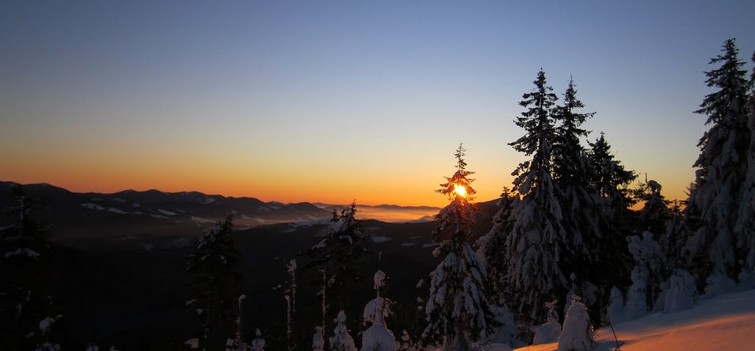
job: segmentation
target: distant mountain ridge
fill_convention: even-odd
[[[250,197],[228,197],[221,195],[209,195],[195,191],[175,192],[165,192],[153,189],[144,191],[127,190],[109,194],[92,192],[78,193],[46,183],[23,185],[23,191],[29,198],[37,198],[44,201],[45,211],[39,211],[41,220],[54,226],[56,233],[61,232],[70,235],[82,234],[91,230],[110,231],[132,230],[139,226],[138,232],[165,231],[166,227],[175,228],[169,232],[196,230],[196,226],[204,226],[215,222],[232,213],[236,214],[234,221],[237,228],[251,227],[268,224],[329,219],[331,212],[308,203],[285,204],[278,202],[266,202]],[[13,182],[1,181],[0,186],[0,204],[2,208],[13,205],[13,192],[20,184]]]
[[[291,222],[318,221],[330,219],[334,209],[341,209],[343,205],[304,202],[287,204],[276,201],[265,202],[253,197],[229,197],[221,195],[210,195],[195,191],[168,192],[152,189],[143,191],[127,190],[111,193],[84,192],[80,194],[48,183],[22,184],[26,196],[44,200],[47,211],[39,211],[43,221],[56,227],[56,232],[62,232],[66,235],[78,236],[93,231],[120,232],[141,232],[148,233],[159,232],[196,231],[197,226],[206,226],[220,220],[231,213],[235,213],[234,224],[240,229],[270,224]],[[397,222],[429,221],[440,209],[432,206],[358,205],[358,217]],[[0,207],[4,208],[13,205],[13,189],[21,184],[0,180]]]

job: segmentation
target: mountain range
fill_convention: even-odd
[[[53,224],[56,236],[69,238],[84,237],[97,233],[114,232],[126,235],[141,234],[176,234],[212,224],[233,213],[235,228],[242,229],[271,224],[328,220],[332,215],[332,211],[340,209],[342,205],[303,202],[286,204],[275,201],[265,202],[253,197],[228,197],[220,195],[209,195],[195,191],[170,193],[157,190],[138,191],[130,190],[107,194],[99,193],[76,193],[47,183],[23,185],[23,192],[28,198],[41,200],[44,211],[38,211],[43,222]],[[358,217],[365,219],[369,218],[389,222],[423,221],[432,219],[438,208],[426,206],[358,205]],[[0,207],[14,206],[13,192],[20,184],[5,181],[0,183]]]

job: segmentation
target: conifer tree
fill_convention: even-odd
[[[636,178],[637,176],[633,171],[625,169],[621,162],[617,160],[611,151],[611,147],[605,138],[605,134],[601,132],[599,138],[593,143],[589,143],[588,158],[592,172],[591,183],[603,200],[610,213],[610,220],[618,225],[616,230],[620,231],[629,227],[629,208],[635,203],[630,196],[630,191],[628,187]]]
[[[597,344],[594,339],[594,331],[589,318],[586,306],[580,300],[579,296],[574,296],[573,300],[566,314],[562,332],[558,339],[558,351],[586,351],[593,350]]]
[[[334,329],[334,336],[330,337],[329,339],[330,351],[356,351],[354,341],[347,328],[345,324],[346,320],[346,315],[344,311],[340,310],[335,320],[336,326]]]
[[[488,288],[486,292],[487,298],[496,317],[497,329],[492,339],[495,343],[513,344],[516,332],[514,317],[508,306],[510,297],[507,280],[508,268],[506,241],[512,225],[511,210],[515,198],[509,188],[505,187],[497,203],[499,210],[493,217],[493,225],[489,232],[478,239],[478,254],[487,273]]]
[[[441,343],[443,350],[468,351],[472,343],[487,339],[494,325],[493,314],[485,296],[485,272],[470,244],[475,240],[472,233],[473,216],[477,211],[476,206],[469,202],[476,191],[471,186],[473,179],[469,178],[474,172],[466,170],[465,150],[461,144],[454,155],[457,162],[455,172],[437,191],[450,199],[451,203],[440,211],[436,217],[440,223],[433,233],[434,239],[441,245],[433,251],[433,255],[441,261],[430,275],[430,293],[425,308],[428,324],[423,333],[423,337],[434,343]]]
[[[524,94],[520,105],[527,109],[515,120],[515,124],[525,130],[525,135],[509,144],[516,150],[532,158],[520,164],[514,172],[514,190],[519,198],[513,203],[512,214],[513,222],[511,232],[506,241],[508,264],[509,289],[512,293],[512,308],[522,322],[532,325],[545,319],[544,302],[565,296],[566,276],[559,265],[560,258],[569,251],[562,222],[563,218],[556,185],[553,179],[552,149],[555,137],[555,128],[552,116],[557,98],[546,81],[545,74],[541,69],[538,74],[533,91]]]
[[[743,68],[744,62],[740,61],[734,39],[728,39],[723,46],[722,53],[710,60],[710,64],[716,64],[721,66],[705,73],[707,77],[706,85],[717,90],[705,97],[696,113],[707,116],[706,125],[711,125],[698,142],[701,153],[695,163],[696,175],[694,191],[690,194],[687,211],[687,221],[692,233],[686,247],[689,255],[705,263],[695,262],[697,279],[700,286],[706,285],[706,291],[714,294],[731,286],[742,270],[746,254],[744,246],[737,245],[752,236],[753,227],[736,226],[743,194],[746,189],[748,156],[751,134],[748,124],[748,101],[751,82],[746,79],[746,72]]]
[[[563,273],[574,274],[573,284],[575,289],[607,291],[610,286],[605,284],[607,272],[604,267],[602,254],[600,248],[605,240],[611,240],[610,236],[603,233],[603,223],[608,221],[602,208],[600,198],[596,190],[590,183],[591,175],[586,151],[580,142],[589,133],[580,126],[595,114],[578,112],[585,106],[577,97],[577,91],[574,83],[571,79],[564,94],[563,103],[554,110],[554,118],[557,124],[553,157],[554,170],[553,175],[558,191],[558,196],[563,216],[562,224],[568,245],[560,263]],[[589,305],[596,302],[585,298],[585,303]],[[566,307],[568,300],[561,300]],[[586,295],[592,298],[592,294]],[[597,298],[603,299],[602,295]]]
[[[4,211],[9,217],[11,225],[0,227],[0,331],[0,345],[4,345],[10,349],[31,349],[38,344],[54,346],[51,330],[39,328],[44,322],[50,325],[57,319],[56,314],[57,307],[54,303],[51,270],[51,263],[53,251],[50,241],[50,232],[36,221],[35,211],[43,207],[44,203],[41,199],[27,195],[21,185],[14,185],[12,194],[14,204]]]
[[[493,217],[493,225],[487,234],[480,237],[477,243],[479,250],[479,254],[483,260],[484,265],[488,274],[488,280],[490,291],[489,298],[491,302],[501,299],[505,299],[506,287],[507,266],[506,251],[506,239],[511,229],[512,223],[511,213],[513,203],[516,198],[508,187],[505,186],[496,204],[500,208]]]
[[[356,271],[354,262],[367,251],[362,245],[364,235],[361,230],[360,221],[355,218],[357,210],[355,200],[350,207],[344,208],[339,212],[334,209],[332,218],[321,239],[305,253],[313,259],[302,267],[306,270],[317,269],[322,276],[322,285],[319,293],[322,300],[322,319],[324,328],[327,321],[326,316],[330,315],[330,306],[327,302],[329,297],[336,301],[341,301],[341,287],[345,279],[356,281],[360,279]]]
[[[381,296],[381,291],[386,282],[386,276],[383,271],[379,270],[373,275],[374,288],[376,291],[376,298],[371,300],[365,307],[363,313],[364,324],[371,323],[371,326],[362,334],[362,346],[360,351],[393,351],[397,350],[399,346],[392,331],[388,329],[385,319],[390,313],[391,301]]]
[[[234,246],[233,237],[233,214],[226,217],[223,221],[210,228],[196,240],[194,252],[188,258],[186,272],[194,274],[193,286],[195,295],[191,301],[196,301],[196,308],[197,316],[203,320],[202,335],[203,343],[216,343],[231,335],[234,325],[234,312],[237,300],[240,295],[240,283],[242,276],[238,269],[238,253]]]
[[[648,231],[652,233],[661,241],[661,238],[666,232],[667,223],[671,216],[671,212],[664,197],[661,192],[662,188],[661,184],[654,180],[647,180],[647,176],[645,181],[640,183],[637,189],[633,191],[637,200],[644,203],[643,207],[639,211],[637,215],[638,221],[639,231]]]
[[[748,125],[750,136],[750,141],[747,154],[747,171],[742,193],[735,231],[739,234],[737,241],[738,247],[744,248],[745,254],[745,265],[742,273],[751,275],[749,279],[755,282],[755,228],[755,196],[755,88],[755,65],[750,80],[750,87],[752,90],[749,102],[749,113]],[[755,51],[752,56],[752,60],[755,64]]]
[[[630,196],[629,184],[633,182],[637,176],[633,171],[626,170],[619,160],[616,160],[603,133],[594,143],[589,143],[588,158],[590,167],[592,171],[591,186],[597,193],[602,211],[600,223],[601,238],[597,246],[592,249],[598,255],[596,268],[603,267],[611,267],[610,273],[605,271],[596,280],[602,294],[598,303],[591,311],[603,316],[610,302],[609,290],[614,286],[625,287],[630,284],[630,272],[633,265],[633,261],[627,249],[626,237],[635,233],[632,227],[632,213],[629,207],[635,203]]]

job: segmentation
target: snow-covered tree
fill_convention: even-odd
[[[385,320],[389,312],[390,301],[382,297],[380,293],[385,284],[386,276],[383,271],[379,270],[373,276],[374,289],[376,290],[376,298],[370,301],[364,308],[363,317],[365,323],[371,323],[371,325],[362,335],[362,346],[360,351],[394,351],[398,349],[399,345],[396,341],[393,332],[388,329]]]
[[[194,296],[186,303],[195,307],[196,314],[203,322],[201,339],[206,343],[221,342],[234,331],[234,310],[238,299],[241,295],[240,288],[241,275],[238,269],[238,253],[234,246],[232,235],[233,229],[233,215],[228,215],[225,219],[210,228],[196,240],[194,251],[188,258],[186,272],[191,273],[194,278],[192,282]]]
[[[329,345],[331,351],[356,351],[354,341],[347,328],[345,324],[346,320],[346,313],[341,309],[335,319],[336,325],[334,329],[334,336],[329,338]]]
[[[255,337],[252,341],[250,346],[251,350],[252,351],[264,351],[266,342],[262,336],[260,329],[256,329],[255,333]]]
[[[593,350],[597,345],[594,339],[594,332],[586,306],[581,302],[579,297],[575,295],[565,317],[562,332],[558,339],[558,351],[586,351]]]
[[[515,200],[512,209],[513,224],[505,246],[507,250],[509,288],[512,293],[512,308],[521,320],[530,325],[544,319],[543,301],[565,296],[566,276],[559,265],[563,255],[568,254],[569,244],[562,224],[563,216],[558,193],[553,177],[552,150],[555,137],[555,126],[552,116],[557,98],[546,81],[545,73],[541,70],[538,74],[533,91],[524,94],[520,105],[528,109],[515,120],[516,125],[525,129],[526,134],[510,144],[515,150],[533,158],[520,164],[514,172],[514,190],[519,198]]]
[[[505,187],[497,203],[499,210],[493,217],[493,226],[489,232],[477,240],[478,255],[485,268],[487,275],[488,288],[486,295],[495,316],[497,326],[491,338],[490,342],[514,345],[516,333],[516,326],[513,315],[508,306],[508,291],[507,282],[508,266],[506,254],[506,241],[512,225],[511,212],[513,203],[515,198],[507,187]]]
[[[606,293],[601,295],[598,307],[601,307],[600,314],[606,313],[603,309],[608,305],[610,296],[606,295],[613,286],[625,287],[629,285],[631,268],[633,264],[631,256],[627,250],[626,236],[635,234],[632,224],[632,213],[629,207],[634,204],[630,191],[629,186],[636,178],[635,173],[624,168],[620,161],[616,159],[611,151],[611,147],[602,132],[595,142],[589,143],[590,148],[587,152],[590,167],[592,171],[591,185],[598,194],[602,211],[600,223],[600,240],[592,249],[592,255],[596,255],[595,264],[591,269],[599,269],[600,275],[594,278],[600,291]],[[611,267],[610,271],[603,268]],[[587,295],[584,301],[588,301]]]
[[[468,350],[471,343],[487,339],[494,325],[494,316],[485,296],[485,270],[471,246],[475,239],[472,234],[473,216],[477,209],[470,201],[475,192],[471,185],[472,179],[468,177],[474,173],[466,169],[465,150],[461,144],[454,155],[457,161],[455,173],[450,177],[446,177],[447,182],[442,184],[438,192],[449,197],[451,203],[440,211],[436,217],[440,225],[433,231],[434,240],[440,244],[432,253],[440,262],[434,271],[430,273],[430,291],[425,308],[428,324],[423,333],[423,339],[442,344],[443,350]]]
[[[696,293],[694,278],[686,271],[682,269],[677,269],[669,278],[664,285],[663,299],[663,311],[667,313],[674,312],[692,307]]]
[[[533,344],[539,344],[552,343],[558,341],[558,338],[561,333],[561,326],[556,308],[558,305],[558,301],[544,303],[547,309],[547,322],[539,326],[535,332],[533,339]]]
[[[399,351],[416,351],[417,349],[413,342],[413,341],[407,330],[403,330],[402,335],[400,339],[399,346]]]
[[[707,292],[714,294],[731,287],[742,270],[747,255],[744,243],[753,236],[753,225],[737,225],[742,198],[752,180],[747,178],[748,156],[752,133],[748,124],[749,112],[748,101],[751,82],[747,80],[743,62],[739,60],[734,38],[724,42],[722,53],[711,59],[710,64],[716,64],[721,66],[705,73],[707,77],[706,84],[718,90],[706,96],[696,112],[707,116],[706,125],[711,125],[697,144],[701,152],[693,167],[697,169],[694,189],[689,198],[687,210],[687,221],[692,233],[686,247],[689,257],[694,258],[695,272],[700,283],[705,282]],[[746,213],[741,221],[748,221]]]
[[[626,170],[619,160],[616,160],[614,155],[611,151],[611,147],[605,137],[605,133],[601,132],[599,137],[594,142],[589,143],[588,158],[592,173],[591,185],[597,190],[601,197],[607,201],[610,207],[619,210],[625,210],[635,203],[633,201],[629,195],[630,191],[628,186],[636,179],[637,175],[632,170]],[[624,221],[627,219],[621,218],[615,218]]]
[[[576,110],[584,107],[583,103],[576,97],[576,87],[571,79],[564,95],[563,104],[554,110],[554,120],[559,124],[556,129],[555,140],[553,147],[553,178],[559,190],[558,195],[560,200],[563,217],[562,222],[571,254],[567,256],[574,259],[569,263],[568,271],[586,271],[592,264],[589,255],[593,251],[594,244],[600,237],[600,211],[593,188],[589,186],[590,174],[585,150],[581,143],[581,139],[587,136],[588,132],[580,127],[582,123],[594,113],[580,113]]]
[[[739,235],[737,238],[737,246],[743,249],[745,256],[743,274],[741,279],[749,280],[751,284],[755,285],[755,232],[755,202],[755,89],[752,89],[755,84],[755,65],[750,80],[750,87],[752,90],[749,103],[749,113],[748,126],[750,134],[750,141],[747,154],[747,171],[744,184],[742,186],[742,192],[735,230]],[[752,59],[755,64],[755,51]],[[749,274],[749,278],[745,276]]]
[[[284,298],[286,302],[286,337],[289,351],[294,351],[296,344],[293,334],[294,318],[296,311],[296,294],[297,286],[296,279],[297,261],[293,259],[288,262],[287,271],[289,277],[284,290]]]
[[[646,176],[645,181],[640,183],[638,187],[633,191],[637,200],[643,203],[643,207],[638,212],[639,229],[643,231],[648,231],[659,237],[665,234],[667,227],[667,223],[671,216],[671,213],[666,200],[662,194],[662,185],[654,180],[648,180]]]
[[[626,320],[626,309],[624,295],[619,288],[614,286],[611,290],[607,312],[606,319],[609,324],[617,324],[622,322]]]
[[[305,253],[313,259],[302,268],[307,270],[316,268],[322,276],[322,286],[319,294],[322,300],[322,318],[324,327],[327,321],[326,316],[330,315],[330,306],[327,302],[329,297],[337,301],[341,301],[341,287],[345,279],[360,280],[355,268],[355,261],[367,251],[361,244],[365,237],[360,228],[360,222],[355,217],[357,210],[355,201],[350,206],[339,211],[334,210],[332,218],[319,241]]]
[[[8,216],[4,222],[10,225],[0,226],[0,331],[0,345],[4,345],[10,349],[32,349],[39,345],[55,345],[51,333],[46,334],[38,327],[40,320],[44,321],[58,313],[58,306],[54,305],[51,269],[51,261],[53,250],[50,240],[50,233],[45,226],[38,224],[36,210],[43,208],[45,204],[41,199],[27,195],[22,185],[13,184],[11,205],[0,212]]]
[[[553,153],[553,176],[562,213],[561,221],[568,245],[561,255],[559,265],[564,273],[573,273],[573,292],[591,290],[597,291],[598,294],[584,294],[584,303],[589,305],[605,301],[608,296],[602,296],[601,292],[607,292],[612,282],[610,278],[615,272],[608,273],[605,269],[607,254],[600,249],[615,239],[612,233],[603,231],[610,221],[602,199],[591,181],[593,176],[589,157],[581,142],[588,136],[588,131],[581,127],[584,122],[595,114],[580,112],[585,106],[577,97],[577,91],[574,83],[571,79],[564,94],[563,103],[554,110],[554,119],[557,123]],[[567,295],[567,300],[561,300],[567,307],[570,300]]]
[[[686,266],[682,259],[683,249],[686,243],[689,231],[684,220],[684,207],[686,207],[686,201],[674,200],[669,203],[669,217],[666,223],[666,227],[665,234],[659,242],[671,270],[680,267]]]
[[[312,341],[312,345],[311,350],[314,351],[324,351],[325,341],[324,337],[323,328],[319,326],[315,326],[315,333],[313,334]]]
[[[512,193],[508,187],[504,187],[499,199],[496,204],[499,209],[492,219],[494,224],[488,232],[477,240],[478,254],[488,273],[488,280],[490,293],[488,295],[491,302],[499,300],[506,291],[507,262],[506,253],[506,239],[511,229],[512,223],[511,213],[513,204],[516,197]]]
[[[627,238],[629,251],[632,255],[635,261],[635,266],[631,273],[632,282],[627,295],[626,309],[625,316],[627,320],[635,319],[643,316],[653,309],[655,303],[659,296],[661,288],[661,282],[663,278],[662,271],[664,263],[662,250],[658,244],[654,239],[653,233],[644,230],[641,236],[631,236]]]

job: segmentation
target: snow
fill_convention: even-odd
[[[175,216],[176,214],[177,213],[161,209],[158,209],[158,211],[164,215],[171,216]]]
[[[199,342],[198,338],[192,338],[187,340],[186,340],[184,344],[188,346],[191,349],[198,349],[199,347]]]
[[[79,206],[92,210],[102,211],[106,209],[105,207],[96,204],[90,203],[83,203]]]
[[[117,208],[111,207],[106,210],[109,212],[119,214],[128,214],[128,212],[126,212]]]
[[[586,306],[581,302],[579,297],[574,295],[571,305],[566,314],[563,327],[561,334],[558,338],[558,351],[588,351],[593,349],[595,345],[594,332],[590,322]]]
[[[192,216],[191,219],[194,222],[198,224],[211,224],[215,223],[215,220],[205,218],[194,216]]]
[[[392,239],[388,237],[384,236],[372,236],[371,239],[374,243],[383,243],[391,241]]]
[[[14,251],[6,252],[4,255],[5,258],[9,258],[15,256],[26,256],[33,259],[38,259],[39,257],[39,253],[29,248],[18,248],[18,249]]]
[[[752,335],[755,335],[755,290],[748,290],[719,296],[701,301],[692,308],[670,313],[655,313],[633,321],[619,324],[614,326],[622,351],[699,351],[722,350],[752,350]],[[610,329],[605,328],[597,331],[597,344],[596,351],[612,351],[616,346]],[[557,351],[557,344],[552,344],[535,345],[517,349],[521,351]]]

